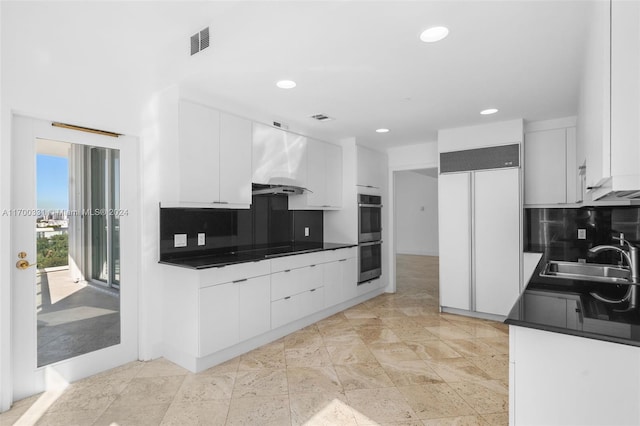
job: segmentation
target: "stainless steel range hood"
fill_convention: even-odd
[[[591,202],[587,199],[585,204],[596,205],[618,205],[622,206],[627,205],[631,206],[640,205],[640,189],[637,189],[640,185],[636,176],[631,177],[625,176],[615,176],[603,179],[596,185],[588,189],[588,194],[591,198]]]
[[[288,196],[293,195],[300,195],[306,192],[313,192],[309,190],[309,189],[294,185],[280,183],[278,184],[262,184],[252,183],[252,195],[284,195]]]

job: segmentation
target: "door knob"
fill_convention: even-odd
[[[23,270],[33,266],[37,266],[37,263],[32,264],[27,260],[25,259],[28,253],[24,252],[19,252],[18,255],[19,260],[16,263],[16,268]]]

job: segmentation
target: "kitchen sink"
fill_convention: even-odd
[[[591,281],[618,284],[630,284],[630,270],[627,268],[613,265],[588,263],[557,261],[549,261],[544,269],[539,275],[546,277]]]

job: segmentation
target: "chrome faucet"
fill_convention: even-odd
[[[635,283],[639,283],[638,248],[626,240],[622,237],[612,237],[628,247],[628,252],[619,246],[609,245],[601,245],[593,247],[588,251],[591,253],[597,253],[603,251],[610,251],[610,250],[619,252],[626,261],[630,269],[631,281]]]
[[[604,251],[617,251],[626,261],[630,271],[630,281],[635,284],[640,283],[639,274],[639,266],[638,248],[625,239],[622,235],[619,237],[613,237],[613,239],[619,240],[622,246],[626,245],[629,250],[625,250],[619,246],[609,245],[601,245],[593,247],[588,251],[591,253],[596,253]],[[638,306],[638,293],[636,285],[628,285],[629,289],[625,295],[621,300],[611,300],[603,297],[594,292],[590,292],[593,297],[601,301],[611,303],[616,303],[629,302],[629,307],[624,311],[633,310]]]

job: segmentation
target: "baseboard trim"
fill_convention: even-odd
[[[483,319],[491,320],[500,322],[504,322],[507,316],[504,316],[493,314],[479,312],[469,311],[461,309],[445,307],[441,306],[441,312],[459,315],[476,318]]]
[[[415,255],[428,256],[432,256],[436,257],[439,256],[439,252],[429,251],[421,251],[401,250],[397,249],[396,252],[397,255]]]

